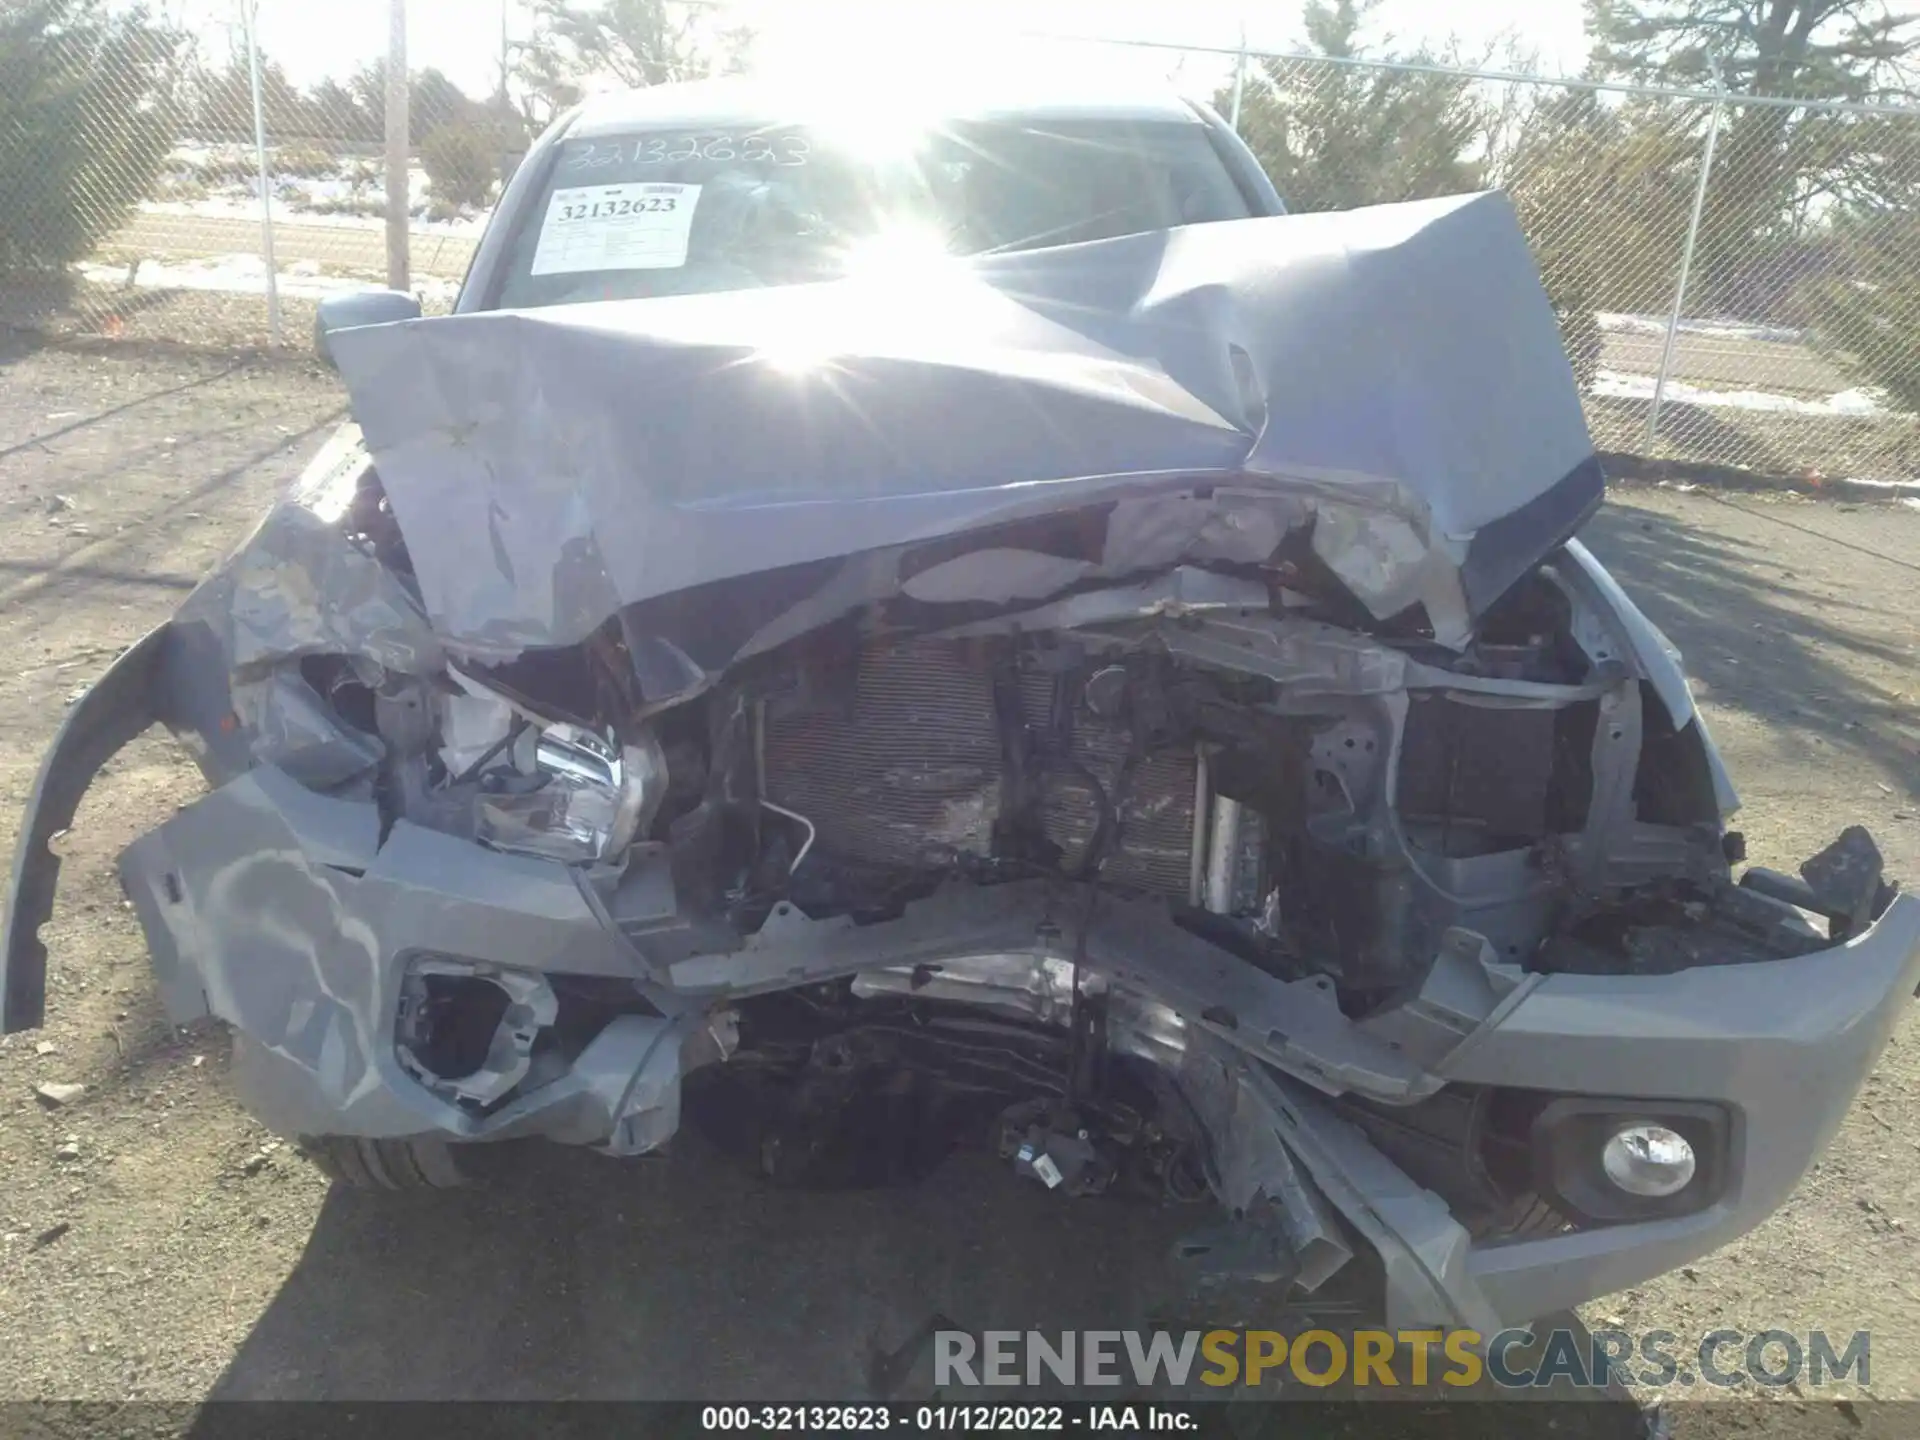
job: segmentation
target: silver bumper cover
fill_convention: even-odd
[[[1261,1138],[1384,1257],[1391,1323],[1497,1329],[1653,1278],[1731,1241],[1774,1211],[1829,1141],[1920,982],[1920,898],[1901,895],[1868,931],[1843,945],[1797,958],[1644,977],[1532,976],[1447,1053],[1421,1067],[1359,1037],[1341,1052],[1327,996],[1273,979],[1253,994],[1244,976],[1135,923],[1093,931],[1087,966],[1156,1015],[1138,1024],[1132,1040],[1211,1110],[1210,1125]],[[791,918],[736,955],[653,962],[612,924],[593,890],[564,865],[492,852],[400,821],[382,843],[372,805],[321,797],[263,766],[188,808],[124,852],[121,875],[146,931],[164,999],[177,1022],[212,1013],[234,1027],[241,1099],[283,1133],[492,1139],[534,1134],[630,1154],[657,1147],[678,1127],[679,1081],[688,1064],[713,1059],[708,1015],[733,995],[948,956],[1057,958],[1015,886],[964,934],[954,912],[850,932]],[[1578,1094],[1717,1103],[1733,1114],[1731,1179],[1717,1203],[1685,1218],[1613,1225],[1506,1244],[1475,1244],[1439,1197],[1416,1186],[1323,1097],[1356,1086],[1408,1101],[1452,1081]],[[451,956],[526,971],[629,978],[661,1013],[620,1018],[592,1042],[567,1074],[482,1117],[432,1094],[398,1065],[393,1037],[403,971],[419,955]],[[1211,983],[1234,989],[1234,1024],[1201,1003]],[[1299,1177],[1253,1174],[1239,1183],[1270,1193]],[[1300,1068],[1312,1045],[1323,1063]]]

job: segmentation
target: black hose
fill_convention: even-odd
[[[1067,772],[1081,781],[1092,794],[1098,811],[1096,827],[1073,877],[1086,882],[1095,878],[1117,838],[1119,827],[1118,815],[1105,789],[1094,774],[1081,762],[1067,754],[1047,754],[1043,756],[1045,766]]]
[[[452,784],[459,785],[469,783],[478,777],[484,769],[509,748],[528,726],[524,718],[516,718],[506,733],[492,745],[470,766],[453,780]]]

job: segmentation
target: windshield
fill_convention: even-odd
[[[795,125],[721,131],[649,130],[564,143],[548,184],[519,225],[497,304],[507,308],[736,289],[837,279],[871,262],[921,254],[969,255],[1071,243],[1251,215],[1250,207],[1200,123],[1103,121],[1038,125],[1009,122],[949,125],[887,155]]]

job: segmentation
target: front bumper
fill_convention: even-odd
[[[1465,1325],[1488,1332],[1647,1280],[1724,1245],[1774,1211],[1829,1141],[1920,981],[1920,898],[1900,896],[1869,930],[1843,945],[1796,958],[1640,977],[1531,976],[1451,1051],[1423,1067],[1351,1040],[1343,1057],[1329,997],[1272,979],[1256,994],[1243,974],[1131,921],[1090,932],[1086,965],[1160,1013],[1158,1029],[1135,1039],[1238,1131],[1274,1137],[1316,1191],[1384,1257],[1393,1324]],[[970,911],[911,908],[902,920],[855,930],[789,915],[736,954],[669,961],[615,924],[593,889],[560,864],[492,852],[400,821],[382,842],[372,805],[321,796],[263,765],[188,808],[124,852],[121,875],[146,932],[163,996],[176,1021],[215,1014],[236,1030],[236,1080],[247,1107],[282,1133],[483,1139],[535,1134],[630,1154],[660,1145],[677,1127],[680,1077],[695,1055],[712,1060],[709,1013],[740,994],[959,955],[1040,964],[1068,953],[1059,933],[1023,910],[1018,886]],[[1502,1244],[1475,1243],[1439,1197],[1420,1188],[1326,1103],[1324,1095],[1355,1087],[1405,1101],[1453,1083],[1723,1105],[1733,1116],[1728,1184],[1710,1208],[1682,1218],[1621,1224]],[[395,1060],[395,1016],[407,962],[428,953],[523,970],[628,979],[659,1012],[613,1022],[563,1076],[484,1116],[432,1094]],[[1222,1024],[1207,995],[1229,995],[1235,1023]]]
[[[5,940],[0,959],[0,1034],[38,1027],[43,1023],[47,952],[38,932],[51,915],[62,861],[52,848],[53,839],[70,825],[89,786],[102,766],[157,719],[153,699],[160,689],[154,680],[167,639],[167,626],[154,629],[122,655],[69,710],[53,744],[43,758],[24,816],[8,887]]]
[[[1486,1334],[1643,1283],[1697,1259],[1750,1231],[1776,1211],[1828,1145],[1920,984],[1920,897],[1900,894],[1869,930],[1841,945],[1801,957],[1640,977],[1552,975],[1440,1065],[1448,1080],[1643,1100],[1710,1102],[1726,1107],[1734,1121],[1726,1187],[1714,1205],[1685,1217],[1618,1224],[1505,1243],[1474,1243],[1433,1194],[1419,1189],[1326,1105],[1295,1082],[1267,1074],[1250,1080],[1312,1177],[1385,1259],[1394,1324],[1465,1325]]]

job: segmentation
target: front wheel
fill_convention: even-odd
[[[301,1148],[314,1165],[332,1180],[361,1189],[390,1191],[453,1188],[463,1185],[468,1179],[451,1146],[435,1139],[389,1140],[328,1136],[303,1138]]]

